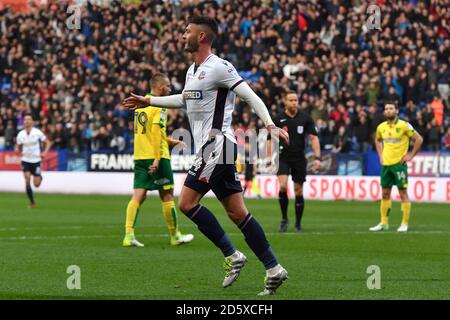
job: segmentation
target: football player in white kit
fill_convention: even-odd
[[[237,153],[236,139],[231,129],[231,124],[236,95],[249,104],[261,119],[272,135],[278,136],[288,142],[289,138],[287,132],[275,126],[264,103],[238,74],[234,67],[228,62],[211,53],[211,47],[218,30],[216,21],[206,16],[191,17],[183,35],[186,51],[191,53],[194,61],[188,70],[184,89],[182,94],[160,97],[144,97],[133,94],[124,100],[123,105],[130,110],[150,105],[158,107],[177,108],[186,107],[197,156],[194,164],[189,171],[180,195],[179,202],[180,210],[196,224],[201,232],[221,250],[225,258],[225,277],[222,287],[228,287],[237,279],[247,259],[243,253],[237,250],[222,228],[213,214],[198,202],[211,189],[223,205],[231,220],[240,228],[248,245],[266,268],[265,286],[260,295],[272,295],[288,276],[287,271],[278,263],[262,228],[246,207],[243,200],[242,189],[235,165]]]
[[[51,144],[42,131],[33,127],[33,120],[31,115],[27,114],[24,117],[24,129],[19,132],[16,139],[16,150],[22,153],[21,163],[26,186],[26,192],[30,202],[30,208],[34,208],[36,207],[31,186],[31,176],[33,176],[33,183],[35,187],[39,187],[42,181],[41,166],[41,159],[45,158],[47,153],[50,148]],[[41,153],[42,147],[41,143],[45,143],[45,149]]]

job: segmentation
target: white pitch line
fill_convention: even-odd
[[[29,236],[7,237],[0,237],[1,240],[41,240],[64,239],[80,239],[103,238],[120,238],[123,236],[120,234],[116,234],[114,235],[70,235],[50,237],[48,236]],[[401,234],[397,232],[381,232],[359,231],[354,232],[313,232],[301,233],[301,234],[289,232],[285,233],[266,233],[267,236],[296,236],[319,235],[329,235],[372,234],[381,234],[388,235]],[[450,231],[439,231],[410,231],[406,234],[450,234]],[[159,237],[168,237],[168,234],[144,234],[139,236],[144,238]],[[227,233],[228,235],[233,236],[242,236],[242,233]]]
[[[77,229],[81,229],[94,227],[99,228],[105,229],[106,228],[123,228],[123,226],[118,224],[116,225],[106,225],[92,224],[94,225],[72,226],[53,226],[31,227],[14,227],[0,228],[0,232],[12,231],[33,230],[56,230]],[[144,225],[138,227],[140,228],[158,228],[166,226],[162,224],[160,225]]]

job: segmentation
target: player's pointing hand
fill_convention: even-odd
[[[146,97],[138,95],[131,93],[131,96],[125,99],[124,99],[122,104],[126,109],[133,110],[140,107],[146,107],[150,105],[150,97]]]

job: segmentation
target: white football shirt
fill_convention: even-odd
[[[194,140],[195,152],[199,152],[209,139],[211,131],[215,129],[223,133],[226,138],[235,143],[237,142],[231,129],[232,114],[234,109],[236,95],[232,90],[239,84],[244,81],[239,75],[233,65],[229,62],[220,58],[214,54],[210,54],[203,63],[198,66],[192,64],[188,70],[184,89],[182,94],[186,105],[186,109]]]
[[[46,139],[45,135],[40,130],[36,128],[32,128],[29,134],[27,133],[25,129],[22,130],[18,133],[16,143],[22,145],[22,161],[32,163],[36,163],[41,161],[41,142],[45,141]]]

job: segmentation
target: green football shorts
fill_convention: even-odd
[[[142,160],[135,160],[134,163],[135,166],[134,171],[134,189],[159,190],[166,190],[173,189],[174,185],[173,173],[169,159],[164,159],[160,159],[159,168],[157,172],[151,175],[148,171],[154,159]]]
[[[406,189],[408,184],[407,164],[397,164],[390,166],[382,166],[381,177],[381,186],[384,188],[390,188],[395,185],[400,189]]]

